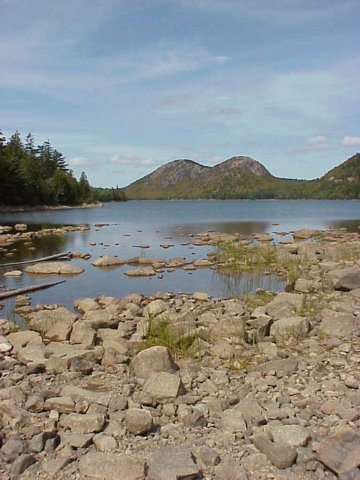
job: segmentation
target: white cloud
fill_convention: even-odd
[[[84,167],[91,168],[96,166],[96,161],[93,160],[86,157],[84,157],[78,156],[80,157],[75,157],[68,159],[68,162],[71,167]]]
[[[318,136],[313,136],[308,138],[303,146],[302,146],[291,151],[300,153],[303,152],[307,153],[310,152],[321,152],[333,150],[336,148],[333,144],[331,144],[326,136],[320,135],[316,135]]]
[[[360,136],[345,136],[342,142],[343,147],[344,146],[351,147],[359,147],[360,145]]]
[[[151,156],[147,157],[143,157],[135,154],[127,153],[119,153],[121,154],[116,154],[112,156],[109,160],[110,163],[120,165],[135,167],[147,167],[158,166],[161,162],[157,159],[152,158]]]

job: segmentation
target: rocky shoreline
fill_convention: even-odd
[[[302,274],[287,286],[287,291],[276,295],[260,292],[250,298],[213,299],[203,292],[177,296],[162,291],[150,298],[135,294],[124,297],[78,298],[73,311],[58,305],[32,305],[27,297],[17,297],[16,310],[26,316],[30,330],[17,332],[5,318],[0,324],[0,477],[6,479],[48,479],[191,480],[324,479],[357,480],[360,475],[360,234],[341,232],[301,232],[294,234],[294,240],[278,246],[279,254],[289,262],[281,264],[283,269],[294,259],[307,262]],[[213,241],[215,236],[207,234],[194,240],[201,243]],[[215,259],[219,268],[228,266],[233,259]]]
[[[48,210],[50,211],[57,210],[63,210],[85,208],[96,208],[103,207],[103,204],[100,202],[96,202],[94,203],[89,203],[78,205],[61,205],[51,206],[47,205],[25,206],[27,205],[19,206],[10,206],[0,205],[0,213],[9,213],[28,212]]]

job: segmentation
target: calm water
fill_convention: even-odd
[[[246,235],[269,232],[294,230],[305,227],[323,229],[343,227],[353,231],[360,231],[360,201],[260,201],[137,201],[107,204],[102,208],[0,214],[0,226],[22,222],[28,224],[29,230],[47,226],[88,224],[91,231],[52,236],[34,240],[31,245],[17,244],[10,247],[14,254],[11,259],[4,256],[5,252],[0,252],[0,263],[36,258],[64,251],[78,251],[90,253],[93,260],[105,254],[127,258],[140,255],[155,258],[164,259],[179,256],[189,259],[205,258],[211,248],[188,245],[181,245],[190,241],[189,235],[213,230]],[[127,265],[110,270],[104,270],[93,267],[91,261],[75,260],[73,262],[86,268],[83,274],[70,278],[64,284],[32,294],[32,303],[60,303],[71,307],[75,298],[88,296],[95,297],[103,294],[119,296],[134,292],[138,292],[147,295],[159,291],[184,292],[205,291],[212,295],[220,297],[252,291],[258,287],[272,290],[280,290],[284,286],[273,277],[261,276],[250,277],[241,274],[234,276],[224,275],[210,269],[202,269],[189,273],[179,269],[171,273],[165,271],[162,278],[127,278],[123,272],[132,268]],[[55,276],[39,278],[25,274],[21,277],[11,279],[1,276],[7,269],[0,266],[0,283],[10,288],[19,288],[27,285],[57,280]],[[163,242],[175,245],[166,250],[160,247]]]

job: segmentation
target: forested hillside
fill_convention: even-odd
[[[7,141],[0,131],[0,205],[75,205],[97,201],[126,200],[122,189],[110,189],[94,188],[90,186],[85,172],[83,172],[78,181],[69,167],[63,154],[54,148],[49,141],[36,146],[34,137],[29,133],[24,143],[17,131]]]
[[[274,177],[261,163],[248,157],[233,157],[213,167],[207,167],[188,160],[177,160],[167,163],[150,174],[125,187],[125,193],[128,199],[251,199],[360,199],[360,153],[355,155],[329,172],[320,179],[308,180],[299,180]]]

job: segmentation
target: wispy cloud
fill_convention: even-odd
[[[342,145],[348,147],[360,147],[360,136],[345,136],[342,142]]]
[[[336,149],[337,147],[329,141],[327,137],[322,135],[313,136],[308,138],[303,146],[300,147],[293,150],[293,152],[303,153],[320,152],[330,151]]]
[[[114,164],[133,167],[137,168],[158,166],[161,162],[157,159],[150,157],[143,157],[135,154],[127,153],[118,154],[114,155],[109,159],[109,163]]]
[[[224,107],[220,108],[215,108],[208,111],[208,116],[213,117],[235,117],[241,114],[241,110],[239,108],[233,107]]]
[[[71,167],[88,168],[92,169],[93,168],[97,168],[98,164],[95,160],[85,157],[80,157],[82,156],[78,157],[73,157],[67,160],[70,166]]]
[[[335,2],[327,0],[318,0],[316,3],[311,0],[253,0],[249,1],[229,0],[175,0],[186,9],[203,11],[207,14],[227,15],[234,17],[260,20],[269,23],[269,21],[276,25],[282,24],[291,25],[300,23],[306,21],[322,21],[326,17],[335,17],[343,12],[348,13],[352,8],[357,6],[357,0],[344,0],[341,2]]]
[[[181,107],[188,103],[192,97],[188,94],[180,93],[174,94],[165,96],[159,100],[154,104],[154,108],[158,110],[165,110],[170,109],[174,107]]]

